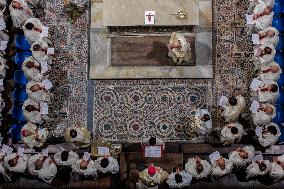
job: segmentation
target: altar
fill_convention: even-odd
[[[92,2],[91,17],[90,42],[90,52],[89,79],[126,79],[149,78],[213,78],[212,55],[212,4],[211,0],[171,0],[166,3],[162,0],[139,0],[135,1],[129,0],[104,0],[99,2],[95,1]],[[173,32],[181,33],[189,41],[192,56],[188,62],[177,65],[167,55],[168,51],[167,44]],[[146,23],[151,20],[151,23]]]

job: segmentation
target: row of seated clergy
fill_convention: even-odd
[[[12,153],[7,155],[3,157],[3,163],[1,169],[8,171],[12,173],[23,173],[27,170],[30,175],[37,177],[47,183],[50,184],[56,175],[58,166],[67,166],[72,168],[72,172],[81,175],[88,177],[90,176],[96,178],[98,173],[99,172],[104,173],[115,174],[119,171],[119,167],[118,162],[115,158],[111,157],[100,157],[94,161],[90,159],[89,152],[84,154],[83,158],[79,159],[79,155],[72,151],[61,151],[63,152],[56,153],[53,157],[46,154],[41,153],[30,156],[25,154],[16,153]]]
[[[189,158],[187,163],[185,165],[185,170],[181,172],[178,168],[176,172],[169,174],[161,168],[151,165],[146,169],[139,173],[139,188],[143,188],[152,187],[158,185],[162,183],[166,180],[170,187],[171,188],[179,188],[186,187],[190,185],[192,179],[198,180],[207,179],[210,175],[212,179],[217,179],[224,176],[232,173],[233,169],[238,170],[245,170],[242,174],[246,174],[246,179],[252,179],[261,176],[268,176],[277,181],[284,178],[284,155],[274,158],[272,162],[268,160],[264,160],[262,154],[255,155],[255,150],[253,146],[245,146],[234,151],[229,154],[229,159],[225,158],[218,152],[211,153],[209,157],[211,163],[197,156],[192,158]]]

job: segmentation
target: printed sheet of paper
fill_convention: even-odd
[[[52,55],[54,54],[55,50],[54,48],[48,48],[47,50],[47,54]]]
[[[2,18],[0,21],[0,29],[1,31],[5,29],[6,29],[6,24],[4,20]]]
[[[40,103],[40,114],[45,115],[49,114],[48,113],[48,104],[46,103]]]
[[[0,50],[2,51],[6,50],[8,42],[9,41],[1,41],[0,44]]]
[[[249,15],[248,14],[244,15],[246,16],[246,24],[253,24],[253,15]]]
[[[47,156],[48,158],[48,148],[44,149],[43,149],[41,153],[43,157],[44,156]]]
[[[83,160],[88,161],[89,160],[91,156],[89,152],[84,152],[83,159]]]
[[[259,35],[257,34],[252,34],[252,41],[254,45],[256,45],[260,44],[260,42]]]
[[[257,113],[258,110],[260,106],[259,102],[254,100],[251,105],[250,109],[252,113]]]
[[[254,78],[250,86],[250,89],[253,91],[257,91],[258,88],[262,82],[263,81],[257,80],[259,79]]]
[[[41,72],[42,74],[48,71],[48,63],[46,62],[40,62],[41,68]]]
[[[3,86],[4,82],[4,80],[2,79],[0,79],[0,86]]]
[[[158,158],[162,157],[162,146],[144,146],[144,151],[145,149],[144,153],[145,157],[149,157]]]
[[[261,127],[256,127],[255,131],[256,135],[257,137],[258,135],[258,137],[262,135],[263,128]]]
[[[49,31],[48,33],[49,27],[42,27],[42,31],[40,35],[40,37],[44,38],[42,37],[48,37]]]
[[[226,108],[228,100],[229,99],[225,96],[222,96],[219,101],[219,105],[224,108]]]
[[[98,155],[105,156],[106,155],[110,155],[109,150],[110,152],[109,148],[105,147],[97,147],[97,149]]]
[[[44,129],[39,129],[38,132],[39,137],[42,138],[46,136],[46,130]]]
[[[53,87],[52,82],[51,84],[50,80],[46,79],[47,80],[42,81],[43,85],[44,85],[45,89],[49,90],[50,89]]]
[[[154,25],[155,23],[155,11],[145,11],[145,25]]]
[[[213,152],[213,153],[209,155],[209,158],[211,162],[214,161],[218,160],[218,158],[219,160],[221,156],[219,152],[217,151]]]
[[[17,152],[19,156],[23,157],[22,156],[24,155],[24,150],[25,152],[24,148],[20,147],[19,147]]]

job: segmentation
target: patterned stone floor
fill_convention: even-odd
[[[121,140],[134,141],[143,136],[155,133],[167,140],[183,140],[184,136],[181,128],[178,124],[178,118],[190,112],[191,108],[197,105],[208,107],[213,113],[214,126],[219,126],[222,122],[217,106],[217,99],[223,94],[232,94],[236,87],[246,91],[252,75],[252,66],[246,62],[251,56],[252,45],[244,34],[244,20],[242,16],[249,2],[240,1],[237,5],[234,0],[214,0],[214,26],[213,31],[215,52],[213,53],[214,65],[214,80],[109,80],[105,81],[101,80],[93,81],[88,80],[88,35],[89,11],[85,12],[74,24],[69,21],[63,11],[63,0],[46,0],[42,2],[45,9],[44,23],[52,29],[52,39],[55,45],[57,55],[54,62],[56,68],[51,75],[54,86],[55,99],[52,106],[54,121],[48,126],[53,128],[52,136],[62,136],[62,131],[67,127],[79,122],[94,130],[95,135],[106,137],[110,140]],[[163,100],[171,100],[165,104]]]

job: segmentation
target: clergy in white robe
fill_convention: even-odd
[[[37,124],[38,123],[43,123],[43,121],[48,121],[50,120],[47,115],[42,114],[41,111],[40,104],[36,102],[29,98],[25,101],[24,102],[22,107],[23,113],[27,121]]]
[[[28,163],[28,170],[31,175],[36,176],[40,179],[49,184],[50,184],[56,175],[57,171],[57,168],[54,162],[50,157],[44,156],[41,154],[37,154],[30,157]]]
[[[261,66],[260,73],[260,75],[259,76],[261,80],[267,80],[278,81],[282,72],[282,70],[279,65],[279,64],[275,63],[277,62],[274,62],[274,61],[266,65]]]
[[[47,138],[48,134],[48,133],[47,129],[38,129],[36,125],[30,122],[28,122],[23,126],[21,130],[21,134],[22,142],[28,146],[29,148],[40,147],[44,144]]]
[[[45,65],[42,65],[45,63],[40,63],[37,61],[31,56],[29,57],[27,57],[23,63],[22,68],[27,79],[37,81],[37,82],[41,81],[46,77],[48,77],[47,73],[46,75],[47,70],[48,72],[49,66]]]
[[[230,97],[226,106],[222,114],[222,115],[227,123],[233,123],[237,121],[240,115],[244,110],[246,105],[245,98],[243,96],[239,95],[237,97],[231,96],[233,97]]]
[[[284,178],[284,155],[280,155],[282,156],[274,157],[272,162],[270,174],[269,174],[271,178],[273,178],[275,182],[278,182]]]
[[[167,181],[166,181],[169,186],[169,188],[182,188],[189,187],[191,183],[192,177],[192,176],[183,170],[181,172],[178,168],[178,170],[176,170],[176,172],[171,173],[168,178]]]
[[[72,144],[74,148],[81,148],[89,146],[91,142],[91,135],[90,130],[89,132],[86,128],[79,126],[73,126],[75,127],[70,127],[65,130],[65,134],[64,134],[66,142],[70,143]]]
[[[119,172],[119,167],[117,159],[113,158],[115,157],[108,156],[110,157],[100,157],[95,161],[95,165],[97,169],[98,172],[107,173],[115,174]]]
[[[187,62],[190,60],[191,56],[191,50],[190,45],[187,41],[185,37],[181,34],[174,32],[173,32],[169,41],[168,48],[169,49],[168,56],[173,59],[174,63],[175,63],[178,65],[179,65],[183,62]]]
[[[240,142],[242,138],[245,133],[245,132],[242,125],[240,123],[236,122],[237,123],[233,123],[227,124],[222,128],[221,133],[221,143],[225,146]]]
[[[17,173],[24,173],[27,168],[27,164],[29,157],[26,155],[21,156],[17,153],[12,153],[4,157],[4,167],[9,171]]]
[[[260,4],[260,5],[264,5],[272,7],[274,7],[275,1],[276,0],[250,0],[250,4],[247,12],[249,14],[253,13],[254,10],[256,6]]]
[[[168,178],[169,174],[161,168],[159,167],[153,166],[155,165],[151,165],[146,169],[139,173],[139,183],[140,183],[149,187],[155,186],[161,184]]]
[[[263,125],[267,124],[272,121],[272,120],[276,115],[276,110],[274,105],[266,103],[262,104],[260,104],[260,106],[257,112],[252,114],[253,118],[253,121],[255,125]]]
[[[233,164],[236,167],[244,167],[248,164],[252,162],[252,160],[255,155],[255,150],[253,146],[246,146],[242,148],[238,148],[238,149],[234,151],[229,154],[229,159]]]
[[[68,152],[69,151],[62,151],[64,152],[59,152],[54,155],[54,159],[57,165],[64,166],[72,166],[74,164],[78,161],[79,161],[79,156],[76,152],[72,151]]]
[[[253,61],[255,68],[255,70],[259,70],[262,66],[267,65],[272,62],[273,62],[276,52],[275,47],[271,44],[267,44],[259,46],[254,49],[254,54]]]
[[[90,159],[88,160],[81,159],[76,162],[76,163],[72,165],[72,168],[73,172],[79,175],[87,177],[97,177],[97,169],[96,169],[94,161]]]
[[[206,109],[197,109],[196,113],[195,114],[196,119],[197,123],[198,124],[202,127],[200,127],[202,135],[203,134],[208,133],[212,128],[212,121],[211,116],[208,110]]]
[[[7,153],[7,149],[8,151],[7,147],[5,151],[4,149],[5,147],[3,146],[9,147],[5,145],[3,145],[0,152],[0,174],[2,174],[6,182],[7,182],[11,181],[10,176],[6,173],[6,169],[4,167],[4,159],[5,155],[7,155],[10,153]]]
[[[271,44],[275,46],[276,46],[279,40],[279,31],[274,27],[269,26],[262,30],[258,32],[258,34],[260,42],[262,45],[267,44]]]
[[[37,39],[41,38],[42,28],[43,26],[40,20],[36,18],[31,18],[27,19],[22,28],[24,32],[24,34],[27,40],[31,43],[35,42]]]
[[[8,67],[6,64],[6,59],[4,59],[4,58],[0,56],[0,75],[4,76],[5,78],[6,74],[6,70]]]
[[[163,140],[158,138],[152,137],[145,139],[142,141],[142,146],[146,145],[150,145],[152,146],[157,145],[161,145],[164,151],[165,147],[165,144]]]
[[[39,62],[49,62],[49,58],[50,58],[48,51],[49,47],[48,43],[46,42],[42,39],[39,39],[35,41],[31,46],[32,55],[36,61],[37,60]]]
[[[191,175],[192,175],[193,178],[198,179],[203,179],[208,177],[208,176],[211,172],[211,166],[209,162],[200,158],[201,157],[192,157],[194,158],[189,158],[186,164],[185,165],[185,171]]]
[[[256,33],[261,30],[265,29],[265,28],[270,26],[272,25],[272,21],[274,14],[271,7],[262,4],[258,4],[254,9],[253,14],[252,13],[253,18],[252,23],[248,25],[246,30],[248,34]]]
[[[258,161],[253,161],[246,169],[246,175],[247,173],[246,177],[247,179],[256,178],[258,176],[263,176],[269,174],[269,173],[271,170],[271,162],[268,160],[256,160]]]
[[[13,25],[17,28],[21,28],[25,21],[29,18],[33,17],[33,15],[32,10],[28,7],[27,3],[23,0],[13,0],[10,5],[9,8],[11,17],[13,21]]]
[[[4,41],[8,42],[10,37],[6,32],[2,31],[0,31],[0,41]]]
[[[271,122],[267,124],[263,127],[260,127],[261,131],[260,129],[261,132],[257,133],[256,134],[260,143],[263,147],[270,147],[270,146],[275,144],[278,140],[281,134],[281,132],[278,125],[272,122]]]
[[[42,82],[30,81],[26,84],[26,91],[28,95],[28,97],[36,102],[40,103],[43,102],[50,102],[52,95],[48,90],[45,85]]]
[[[279,96],[279,88],[277,82],[276,82],[272,80],[263,80],[259,86],[258,87],[257,91],[252,93],[252,96],[258,99],[256,100],[261,103],[270,103],[274,104]]]
[[[215,152],[211,154],[210,153],[209,157],[211,164],[212,169],[211,174],[212,178],[214,178],[214,179],[222,177],[231,173],[233,168],[233,163],[229,160],[223,157],[218,153],[220,152]]]

